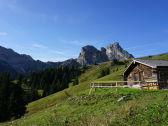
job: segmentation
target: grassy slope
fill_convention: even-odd
[[[144,59],[153,59],[164,60],[168,60],[168,53],[161,53],[163,54],[149,56],[143,57],[140,58]]]
[[[115,66],[111,67],[111,71],[115,71],[113,73],[102,78],[99,78],[101,70],[106,68],[110,66],[111,64],[111,62],[107,62],[97,65],[89,66],[88,70],[79,77],[79,85],[72,87],[69,88],[54,94],[36,101],[31,103],[27,106],[27,110],[28,112],[24,117],[13,122],[17,124],[15,125],[24,125],[26,126],[33,123],[34,121],[36,122],[40,121],[41,123],[41,118],[45,111],[50,110],[51,108],[59,105],[63,103],[61,102],[65,102],[68,97],[73,96],[79,94],[84,91],[89,89],[90,83],[95,80],[120,80],[123,78],[120,76],[123,70],[125,65],[123,65]],[[8,125],[8,123],[3,123],[4,125]],[[118,71],[116,71],[116,68],[118,68]]]
[[[122,125],[120,126],[129,125],[167,125],[168,110],[166,111],[168,103],[168,91],[145,91],[134,89],[99,89],[91,94],[90,96],[88,95],[90,82],[97,80],[122,80],[121,74],[125,67],[125,65],[114,66],[110,66],[110,62],[106,62],[99,65],[94,66],[90,66],[88,70],[80,76],[79,80],[80,84],[49,96],[41,99],[37,101],[33,102],[28,105],[28,113],[21,119],[16,120],[11,122],[4,123],[0,125],[16,125],[25,126],[38,125],[36,126],[65,125],[71,126],[80,125],[115,125]],[[100,71],[106,67],[111,67],[111,74],[101,78],[98,78],[100,74]],[[168,59],[168,54],[163,54],[155,56],[149,58],[156,59]],[[123,102],[117,102],[117,99],[123,96],[126,96],[126,100]],[[118,66],[118,71],[115,70]]]

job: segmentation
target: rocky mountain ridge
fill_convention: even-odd
[[[65,61],[61,62],[43,62],[39,60],[34,60],[31,56],[23,54],[20,54],[16,52],[11,49],[8,49],[4,47],[0,46],[0,72],[9,71],[13,74],[15,75],[18,73],[22,73],[26,75],[30,74],[28,73],[39,71],[48,68],[64,66],[77,66],[82,65],[93,64],[108,61],[115,59],[122,59],[133,58],[133,56],[126,51],[122,49],[122,47],[118,44],[120,43],[113,43],[106,47],[107,48],[102,47],[101,50],[96,49],[94,46],[89,45],[82,47],[81,52],[79,55],[80,56],[76,59],[69,59]]]
[[[40,71],[47,68],[57,67],[61,66],[72,65],[78,65],[80,64],[75,61],[77,60],[70,59],[63,62],[43,62],[39,60],[34,60],[31,56],[23,54],[20,54],[16,52],[11,49],[8,49],[4,47],[0,46],[0,72],[6,72],[6,71],[10,72],[13,76],[17,75],[17,73],[22,73],[26,75],[27,75],[32,72],[35,72]]]
[[[81,51],[78,58],[77,57],[77,62],[81,64],[81,65],[92,64],[108,61],[115,59],[126,59],[133,58],[135,57],[131,54],[130,54],[122,48],[118,42],[114,42],[116,43],[111,44],[105,48],[103,47],[102,46],[101,50],[96,49],[94,46],[89,45],[82,47]]]

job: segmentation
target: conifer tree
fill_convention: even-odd
[[[0,76],[0,81],[1,79],[0,84],[1,82],[0,87],[0,121],[4,121],[10,118],[9,112],[10,113],[8,109],[9,102],[8,98],[9,100],[9,96],[10,90],[9,92],[10,85],[10,81],[9,74],[7,73],[2,74]]]
[[[0,90],[0,121],[3,121],[8,120],[12,118],[18,118],[22,116],[25,112],[26,110],[26,106],[25,108],[26,103],[24,99],[24,92],[22,88],[20,83],[16,84],[12,83],[10,77],[11,76],[7,73],[5,73],[0,76],[1,81]]]
[[[76,77],[73,82],[73,86],[78,85],[79,81],[77,77]]]

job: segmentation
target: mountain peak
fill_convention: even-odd
[[[86,46],[81,47],[83,48],[96,48],[94,46],[90,45],[86,45]]]
[[[97,50],[94,46],[90,45],[85,45],[87,46],[82,47],[82,50]]]
[[[118,59],[125,59],[134,58],[132,54],[130,54],[120,46],[119,42],[115,42],[106,47],[106,53],[108,57],[109,60]]]
[[[120,45],[119,42],[115,42],[111,44],[106,47],[107,48],[102,47],[101,50],[96,49],[94,46],[89,45],[82,47],[81,52],[77,60],[77,62],[83,65],[88,64],[92,64],[108,61],[115,59],[124,59],[133,58],[133,55],[128,53],[128,52],[123,49]]]
[[[107,61],[107,59],[106,55],[103,54],[105,53],[103,53],[99,50],[94,47],[95,46],[88,45],[83,47],[82,47],[81,51],[78,58],[77,57],[77,62],[81,64],[81,65],[90,64],[94,64],[94,63]]]
[[[115,47],[113,46],[117,47],[121,47],[119,42],[115,42],[110,44],[106,47]]]
[[[119,42],[114,42],[113,45],[120,45]]]

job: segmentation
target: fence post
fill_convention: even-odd
[[[116,82],[116,90],[117,92],[117,87],[118,85],[116,80]]]
[[[93,86],[92,88],[92,83],[90,85],[90,89],[89,94],[90,96]]]
[[[94,88],[94,92],[96,87],[94,86],[96,86],[94,82],[92,87]]]

